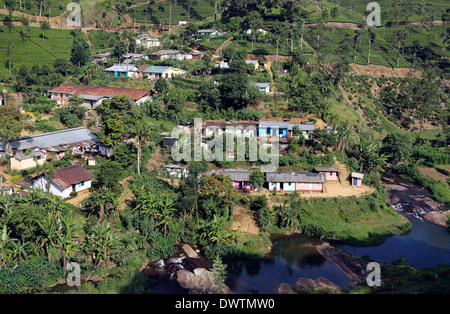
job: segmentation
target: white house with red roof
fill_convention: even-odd
[[[91,188],[91,183],[94,175],[80,165],[74,165],[56,170],[54,176],[50,179],[47,173],[45,173],[37,177],[33,181],[33,187],[63,198],[69,198],[71,192],[80,192]]]

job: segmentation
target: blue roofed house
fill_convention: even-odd
[[[153,65],[149,67],[142,71],[143,74],[147,74],[149,79],[157,79],[163,77],[161,78],[169,79],[174,77],[175,76],[183,75],[187,72],[185,70],[168,66],[155,66]]]
[[[137,72],[138,68],[136,65],[132,64],[114,64],[114,65],[104,70],[107,74],[112,74],[116,77],[135,77]]]

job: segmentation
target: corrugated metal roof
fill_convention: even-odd
[[[98,143],[98,138],[90,131],[85,127],[76,128],[58,131],[29,136],[22,137],[17,140],[12,142],[12,150],[26,150],[30,148],[39,148],[49,150],[51,150],[56,147],[64,148],[70,145],[78,144],[78,146],[83,144],[86,146],[91,146]],[[0,143],[0,151],[4,151],[3,143]]]
[[[92,173],[85,169],[80,165],[75,165],[67,167],[56,170],[52,182],[61,188],[64,189],[70,188],[74,184],[78,184],[78,183],[91,180],[93,177]]]
[[[151,66],[142,71],[142,72],[147,73],[163,73],[167,71],[172,68],[169,66]]]
[[[326,178],[320,173],[293,172],[291,171],[279,171],[275,172],[266,172],[266,182],[295,182],[316,183],[326,183]]]
[[[280,128],[287,129],[289,128],[289,124],[288,122],[272,121],[260,121],[259,123],[259,127],[262,128],[268,128],[266,127],[275,128]]]
[[[232,181],[241,182],[246,182],[250,181],[250,170],[242,169],[220,169],[216,170],[210,170],[205,173],[208,175],[217,174],[221,174],[228,175],[231,177]]]
[[[137,68],[137,66],[133,64],[116,64],[112,66],[104,70],[104,71],[111,72],[124,72],[135,71]]]
[[[296,126],[298,127],[300,131],[314,131],[315,129],[315,125],[313,124],[305,124],[301,123],[303,124],[289,124],[289,130],[293,130],[294,126]]]
[[[364,174],[353,172],[351,175],[351,177],[362,179],[363,179],[364,175]]]
[[[325,167],[315,167],[314,170],[318,172],[339,172],[339,169],[335,168]]]
[[[49,91],[49,93],[66,93],[78,95],[82,95],[101,96],[110,98],[114,96],[128,95],[132,97],[135,101],[140,99],[146,96],[150,93],[150,90],[139,89],[135,89],[112,87],[98,86],[82,85],[78,85],[64,84],[54,89]]]

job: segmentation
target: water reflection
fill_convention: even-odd
[[[406,234],[389,237],[384,243],[378,246],[364,247],[357,247],[346,245],[336,245],[346,251],[361,256],[366,255],[375,260],[390,263],[399,258],[405,258],[410,265],[418,268],[425,267],[433,267],[442,264],[450,264],[450,234],[446,229],[410,215],[408,217],[413,227],[410,232]]]
[[[239,260],[225,259],[224,261],[228,266],[228,277],[226,283],[235,293],[276,293],[280,284],[284,282],[292,286],[296,286],[296,281],[300,278],[307,278],[316,279],[319,277],[325,277],[343,288],[349,287],[351,282],[339,268],[334,264],[322,257],[315,247],[321,242],[315,239],[300,235],[290,236],[288,237],[272,235],[273,249],[264,259],[243,259]]]

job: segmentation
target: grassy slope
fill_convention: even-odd
[[[46,31],[44,41],[41,37],[42,31],[38,28],[32,26],[24,44],[20,32],[23,27],[13,27],[11,41],[14,47],[13,66],[19,68],[21,64],[25,64],[30,67],[34,65],[41,65],[45,64],[52,65],[55,59],[60,58],[69,58],[71,48],[73,41],[72,31],[68,30],[63,31],[52,29]],[[0,74],[4,74],[8,72],[8,67],[6,53],[6,48],[8,44],[9,32],[7,26],[0,26]]]

